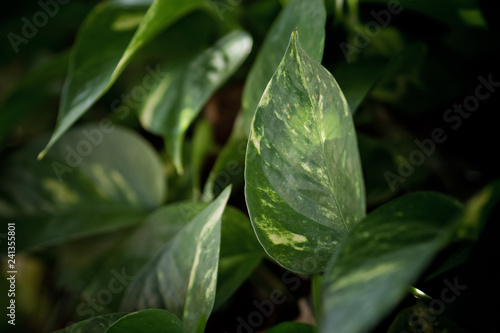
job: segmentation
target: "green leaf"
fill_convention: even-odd
[[[150,209],[157,207],[162,201],[165,194],[165,184],[160,160],[151,146],[146,141],[130,130],[123,129],[103,120],[99,125],[89,125],[76,127],[65,135],[53,148],[43,161],[36,162],[36,154],[47,141],[47,137],[37,140],[18,153],[10,157],[0,169],[0,216],[7,221],[14,220],[17,224],[17,251],[52,245],[70,240],[115,230],[135,224],[143,219]]]
[[[321,62],[323,53],[325,38],[325,34],[326,12],[323,0],[291,0],[283,9],[269,30],[246,80],[242,99],[242,103],[244,122],[244,129],[247,135],[250,130],[252,119],[261,98],[268,83],[279,64],[286,49],[289,36],[294,29],[298,28],[302,36],[304,50],[316,61]]]
[[[181,321],[173,314],[167,311],[158,309],[149,309],[128,314],[117,321],[106,330],[105,333],[140,333],[144,332],[153,333],[186,333],[188,332]]]
[[[238,68],[249,54],[252,46],[252,39],[249,34],[243,31],[234,31],[221,39],[213,46],[192,59],[181,63],[172,64],[166,71],[167,75],[158,86],[148,97],[140,113],[141,124],[151,132],[164,136],[167,148],[173,156],[177,170],[182,171],[182,143],[186,131],[210,97]]]
[[[112,314],[95,317],[90,319],[78,322],[64,329],[59,330],[52,333],[105,333],[109,326],[127,314],[125,313],[114,313]]]
[[[221,217],[230,194],[229,186],[218,198],[201,212],[170,241],[166,244],[140,272],[129,286],[123,299],[122,308],[126,310],[150,308],[164,308],[181,318],[189,332],[193,332],[204,326],[214,304],[220,244]]]
[[[214,308],[216,309],[225,302],[250,275],[259,264],[264,256],[262,249],[256,238],[250,222],[245,214],[235,208],[227,206],[222,217],[221,240],[221,244],[217,284],[217,291]]]
[[[58,279],[57,283],[67,289],[72,291],[82,299],[91,299],[96,297],[100,290],[108,288],[109,280],[118,274],[126,277],[122,286],[126,287],[130,278],[135,277],[142,267],[147,264],[150,258],[161,249],[163,245],[173,239],[182,228],[208,205],[207,203],[181,202],[160,207],[148,216],[145,222],[135,228],[122,230],[111,235],[103,235],[86,239],[66,245],[57,249],[58,259],[58,269],[61,273]],[[246,215],[233,207],[227,206],[222,217],[221,242],[215,304],[214,309],[222,305],[247,278],[253,270],[257,267],[264,255]],[[119,306],[123,292],[113,293],[113,298],[104,311],[111,311]],[[102,256],[103,260],[95,261],[96,256]],[[79,260],[75,261],[74,257],[78,256]]]
[[[372,212],[351,231],[339,250],[330,261],[323,279],[323,320],[320,324],[320,332],[332,332],[347,333],[368,331],[392,309],[406,292],[409,284],[414,283],[436,254],[449,239],[455,227],[454,221],[461,210],[461,205],[454,199],[444,195],[430,192],[425,192],[405,195],[388,203]]]
[[[213,129],[210,123],[205,119],[201,119],[196,124],[193,130],[192,145],[190,161],[189,165],[192,171],[192,186],[195,199],[201,197],[201,181],[204,164],[208,155],[216,151],[217,145],[214,141]]]
[[[233,192],[238,192],[238,190],[243,188],[244,182],[244,168],[247,142],[248,140],[246,135],[232,135],[220,153],[218,154],[217,159],[209,175],[204,188],[203,198],[206,200],[210,200],[214,197],[220,194],[223,189],[230,184],[233,186]]]
[[[494,208],[500,201],[500,180],[496,180],[484,188],[467,202],[463,214],[459,220],[459,224],[456,236],[459,239],[471,239],[469,240],[477,241],[489,218]]]
[[[295,322],[283,322],[278,325],[273,327],[265,332],[269,333],[314,333],[315,331],[313,326],[301,323]]]
[[[247,150],[245,171],[246,199],[249,212],[258,239],[268,254],[285,268],[298,273],[317,273],[323,270],[327,261],[348,232],[365,215],[365,204],[363,182],[353,122],[345,99],[333,76],[317,62],[306,54],[298,42],[297,32],[293,32],[289,46],[279,67],[269,83],[255,114]]]
[[[149,0],[115,0],[99,4],[87,18],[82,26],[71,54],[69,71],[61,99],[58,119],[55,130],[48,144],[39,155],[41,159],[52,146],[113,84],[138,50],[166,28],[188,12],[206,5],[206,0],[187,0],[183,1],[169,0],[158,0],[153,2]],[[145,15],[143,14],[151,4]]]
[[[322,309],[322,291],[323,275],[322,275],[316,274],[318,275],[313,275],[311,281],[311,300],[314,316],[316,322],[320,322],[321,320],[321,316],[323,312]]]
[[[461,215],[457,220],[457,227],[454,236],[454,240],[461,243],[459,248],[454,247],[453,251],[447,259],[427,276],[427,280],[434,278],[452,269],[462,265],[468,260],[476,244],[479,239],[486,224],[490,219],[491,214],[493,210],[500,201],[500,180],[496,180],[474,195],[466,204]]]

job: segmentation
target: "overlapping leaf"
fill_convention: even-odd
[[[0,170],[0,215],[5,222],[14,217],[18,227],[17,251],[21,251],[30,248],[54,244],[118,229],[138,223],[147,215],[148,211],[158,206],[162,201],[165,194],[165,184],[160,160],[150,145],[134,133],[103,121],[100,125],[87,125],[74,128],[58,142],[43,161],[36,162],[36,154],[47,141],[47,137],[41,138],[7,160]]]
[[[128,314],[115,322],[104,333],[136,333],[140,332],[157,333],[188,333],[188,332],[180,320],[174,315],[165,310],[155,309],[149,309]]]
[[[39,158],[43,157],[52,146],[110,87],[121,73],[137,51],[144,45],[150,41],[164,29],[188,12],[206,5],[206,0],[188,0],[184,1],[168,0],[115,0],[99,4],[87,18],[82,27],[71,55],[70,67],[61,99],[58,120],[53,134],[48,144],[40,154]]]
[[[391,310],[403,296],[409,284],[414,283],[437,252],[449,239],[456,226],[454,222],[461,209],[461,205],[454,199],[441,194],[427,192],[410,194],[392,201],[372,212],[351,231],[336,254],[330,261],[323,280],[323,313],[319,332],[330,332],[351,333],[368,331]]]
[[[316,273],[322,271],[327,261],[347,233],[365,214],[364,189],[354,127],[347,103],[333,76],[320,64],[306,54],[298,42],[297,32],[293,32],[287,52],[268,85],[255,114],[247,150],[245,172],[246,198],[250,216],[259,240],[268,254],[283,266],[293,271],[304,273]]]
[[[167,148],[173,156],[177,170],[182,170],[182,143],[186,131],[191,123],[196,117],[208,99],[236,70],[246,58],[251,49],[252,39],[248,33],[241,31],[234,31],[221,39],[215,45],[187,62],[173,64],[166,72],[166,76],[159,85],[148,97],[140,113],[140,118],[143,126],[154,133],[165,136]]]
[[[203,328],[214,304],[220,244],[221,222],[221,217],[230,193],[229,186],[219,197],[202,211],[169,242],[165,245],[141,271],[128,288],[123,300],[122,309],[129,310],[151,308],[162,308],[168,310],[179,317],[190,333]]]

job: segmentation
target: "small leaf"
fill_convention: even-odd
[[[127,314],[125,313],[115,313],[96,317],[90,319],[78,322],[70,326],[60,330],[53,332],[54,333],[105,333],[108,328],[115,322]]]
[[[287,40],[293,30],[298,28],[302,36],[304,50],[314,59],[320,63],[322,59],[325,39],[325,34],[326,12],[323,0],[290,0],[280,13],[269,30],[249,73],[246,81],[242,98],[242,103],[245,134],[249,134],[252,119],[261,98],[268,83],[279,64],[287,47]]]
[[[149,210],[155,208],[162,202],[165,192],[165,184],[160,160],[151,146],[135,133],[103,121],[98,125],[89,125],[76,127],[65,135],[43,161],[36,162],[36,154],[47,141],[47,137],[41,138],[7,160],[0,169],[0,216],[7,221],[14,217],[17,224],[17,251],[52,245],[75,239],[112,231],[138,223],[146,216]]]
[[[320,332],[328,333],[332,332],[349,333],[368,331],[392,309],[406,292],[409,284],[414,283],[435,255],[449,239],[455,227],[454,221],[461,210],[461,204],[446,195],[428,192],[405,195],[388,203],[372,212],[351,231],[339,250],[330,261],[323,279],[323,312]]]
[[[167,311],[158,309],[149,309],[128,314],[117,321],[106,330],[105,333],[140,333],[144,332],[151,333],[186,333],[188,332],[180,320],[173,314]]]
[[[265,332],[269,333],[314,333],[315,331],[314,327],[313,326],[297,322],[283,322],[278,325],[273,327]]]
[[[140,119],[144,127],[154,133],[159,134],[165,137],[167,147],[173,157],[177,170],[182,171],[182,144],[186,130],[197,116],[208,99],[238,68],[249,54],[252,46],[252,39],[249,34],[243,31],[234,31],[221,39],[213,46],[192,59],[181,64],[174,64],[166,71],[167,75],[149,96],[140,112]]]
[[[464,212],[460,219],[456,237],[459,239],[467,239],[477,241],[489,218],[493,210],[500,200],[500,180],[496,180],[484,188],[470,199],[465,206]]]
[[[96,6],[83,24],[71,54],[70,67],[61,99],[59,114],[55,130],[49,142],[39,155],[41,159],[52,146],[94,103],[110,88],[138,50],[144,45],[149,42],[163,30],[188,12],[206,5],[206,0],[186,0],[182,1],[170,0],[157,1],[145,0],[119,0],[104,2]]]
[[[287,50],[280,65],[268,85],[255,114],[247,150],[245,171],[246,199],[249,212],[258,239],[268,254],[285,268],[298,273],[318,273],[323,270],[327,261],[348,232],[365,215],[365,204],[363,182],[353,121],[344,97],[333,76],[317,62],[306,54],[298,42],[297,32],[294,32]]]
[[[206,320],[210,314],[214,303],[220,244],[221,217],[227,202],[230,192],[229,186],[218,198],[201,212],[155,255],[151,261],[145,265],[128,288],[122,303],[122,309],[127,310],[153,308],[165,308],[180,318],[190,333],[199,327],[204,327]]]

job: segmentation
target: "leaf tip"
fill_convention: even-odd
[[[47,152],[47,149],[46,148],[40,152],[37,157],[37,160],[40,161],[43,159]]]

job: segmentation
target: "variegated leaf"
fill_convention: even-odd
[[[242,109],[245,134],[249,133],[251,122],[257,106],[268,82],[279,64],[283,54],[287,47],[287,39],[290,33],[296,28],[300,29],[303,39],[303,47],[309,54],[313,58],[318,61],[322,61],[325,39],[325,24],[327,14],[323,0],[291,0],[284,7],[270,28],[253,64],[246,80],[242,98]]]
[[[463,206],[453,198],[442,194],[430,192],[408,194],[390,202],[373,211],[355,227],[345,240],[337,253],[330,261],[323,277],[322,298],[322,314],[319,326],[319,332],[324,333],[336,332],[341,333],[368,332],[400,301],[409,285],[415,282],[439,250],[446,244],[457,225],[456,218]]]
[[[214,305],[220,247],[221,217],[227,202],[231,190],[228,186],[218,198],[197,215],[170,241],[143,268],[128,287],[122,302],[122,310],[127,311],[151,308],[162,308],[168,310],[181,319],[189,332],[197,332],[203,329]]]
[[[182,149],[185,133],[211,95],[236,71],[251,51],[252,39],[249,34],[238,29],[228,34],[218,41],[215,45],[196,56],[181,63],[172,64],[166,71],[167,75],[162,80],[158,87],[147,97],[145,104],[140,112],[140,119],[143,126],[152,132],[163,136],[166,141],[166,146],[173,159],[174,164],[179,172],[183,172],[182,159]]]
[[[325,264],[347,233],[365,214],[364,188],[354,127],[347,103],[337,83],[331,74],[301,48],[295,31],[281,63],[269,83],[254,116],[247,150],[245,174],[247,204],[252,222],[258,238],[267,253],[285,268],[301,273],[317,273],[324,269]]]

